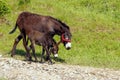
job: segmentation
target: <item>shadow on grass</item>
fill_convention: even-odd
[[[20,49],[16,49],[15,53],[17,53],[14,55],[24,56],[25,58],[26,52],[25,51]],[[61,58],[60,57],[56,58],[51,55],[52,56],[51,59],[52,59],[56,62],[65,63],[65,60]],[[36,54],[37,58],[41,59],[41,52],[37,53]],[[46,56],[46,55],[44,55],[43,57],[45,60]],[[8,53],[11,54],[11,52]],[[34,55],[32,54],[31,54],[32,56]]]
[[[66,60],[59,57],[55,58],[56,57],[51,57],[55,62],[66,63],[65,61]]]
[[[16,50],[16,55],[25,56],[26,55],[26,51],[19,49]],[[37,57],[40,57],[41,55],[40,53],[36,53],[36,55]],[[30,52],[30,53],[32,53]],[[32,54],[31,54],[32,55]]]
[[[15,55],[25,56],[26,52],[24,50],[16,49],[15,53],[17,53]]]
[[[21,50],[21,49],[16,49],[15,53],[13,58],[16,56],[22,56],[25,57],[26,54],[26,51],[25,50]],[[41,54],[40,53],[36,53],[36,55],[37,57],[41,57]],[[8,54],[10,54],[11,57],[11,52],[8,52]],[[31,52],[30,52],[31,53]],[[31,55],[32,55],[32,54]],[[25,60],[24,61],[25,61]]]

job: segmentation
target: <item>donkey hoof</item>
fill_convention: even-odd
[[[38,62],[41,63],[42,63],[42,64],[46,62],[42,60]]]
[[[46,62],[41,61],[38,63],[44,64]]]
[[[49,62],[48,65],[52,65],[54,64]]]
[[[28,61],[33,61],[32,58],[29,58]]]
[[[33,61],[32,58],[26,57],[26,61]]]
[[[31,61],[26,62],[29,64],[31,64]]]
[[[11,56],[12,57],[13,57],[12,53]]]
[[[36,62],[38,62],[38,60],[33,61]]]
[[[15,53],[11,53],[11,57],[14,57]]]
[[[48,65],[52,65],[56,63],[54,62],[48,61]]]
[[[25,56],[26,60],[29,61],[33,61],[32,58],[32,57]]]

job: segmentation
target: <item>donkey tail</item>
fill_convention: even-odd
[[[13,30],[8,33],[11,34],[14,32],[15,32],[15,31],[17,27],[17,22]]]

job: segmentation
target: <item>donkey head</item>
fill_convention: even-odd
[[[61,36],[61,40],[67,50],[71,49],[71,34],[65,32],[65,34],[64,32]]]

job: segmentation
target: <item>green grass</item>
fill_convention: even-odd
[[[72,49],[70,50],[66,50],[62,44],[58,47],[60,48],[59,53],[59,57],[58,62],[62,62],[67,64],[85,66],[102,67],[109,68],[120,69],[120,5],[119,0],[69,0],[31,0],[29,3],[20,5],[18,0],[12,0],[14,1],[9,0],[5,0],[8,4],[10,7],[11,11],[12,12],[2,17],[6,19],[6,21],[1,22],[2,19],[0,17],[0,54],[2,54],[7,57],[11,55],[9,53],[13,45],[15,39],[19,33],[18,29],[13,35],[8,34],[8,33],[14,26],[18,15],[23,11],[28,11],[44,15],[49,15],[59,19],[69,25],[73,36],[72,37]],[[17,47],[17,53],[23,55],[16,55],[17,59],[21,59],[25,58],[23,56],[25,52],[25,50],[23,46],[21,41]],[[41,47],[36,46],[36,53],[39,55],[41,51]],[[55,39],[58,40],[58,38],[56,35]]]
[[[0,77],[0,80],[8,80],[6,78]]]

